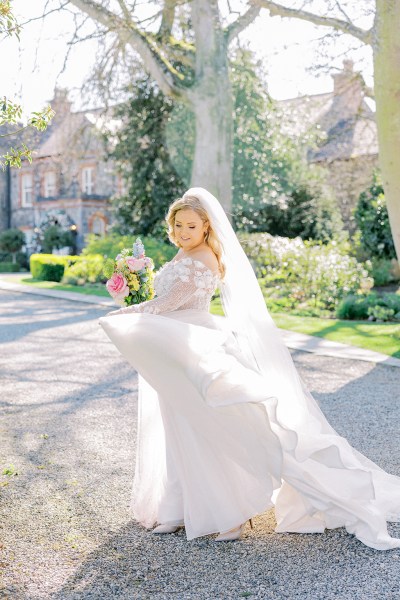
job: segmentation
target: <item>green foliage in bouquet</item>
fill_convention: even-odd
[[[104,275],[108,276],[111,274],[106,284],[107,289],[110,294],[117,303],[127,306],[144,302],[153,298],[154,294],[153,282],[154,280],[154,265],[153,260],[145,255],[144,246],[138,237],[132,247],[122,249],[113,261],[107,260],[103,268]]]

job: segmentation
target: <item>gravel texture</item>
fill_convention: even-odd
[[[128,513],[135,454],[137,376],[97,325],[97,318],[110,310],[89,305],[4,291],[0,293],[1,356],[0,485],[0,598],[42,600],[113,599],[262,599],[359,600],[400,598],[400,550],[379,552],[366,547],[343,529],[330,530],[323,534],[275,534],[273,509],[255,518],[253,531],[247,526],[242,541],[216,544],[211,535],[187,542],[184,532],[158,537],[134,522]],[[293,357],[300,372],[333,426],[362,452],[389,472],[400,475],[400,372],[397,368],[294,351]],[[400,536],[400,524],[388,524],[392,535]]]

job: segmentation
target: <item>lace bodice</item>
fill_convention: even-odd
[[[220,276],[214,273],[203,263],[190,257],[180,259],[167,262],[156,272],[154,279],[154,290],[156,295],[154,299],[137,304],[114,311],[113,314],[122,314],[132,312],[145,312],[155,314],[177,310],[190,309],[209,310],[211,299],[220,280]]]

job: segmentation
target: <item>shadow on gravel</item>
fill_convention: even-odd
[[[92,599],[111,600],[115,598],[150,600],[166,598],[202,600],[219,599],[258,598],[263,600],[276,599],[306,599],[313,600],[383,598],[381,590],[385,590],[385,598],[395,598],[400,585],[398,570],[400,555],[389,552],[384,553],[365,547],[342,529],[319,534],[275,534],[273,517],[270,511],[255,519],[255,529],[238,542],[216,543],[211,535],[187,542],[184,531],[170,535],[155,535],[133,522],[129,523],[108,538],[51,597],[52,600]]]
[[[25,318],[28,321],[18,323],[18,327],[13,323],[0,323],[0,343],[10,343],[30,334],[45,329],[56,328],[68,325],[75,325],[85,321],[90,321],[105,315],[106,310],[94,309],[92,305],[87,307],[83,304],[77,307],[71,303],[68,309],[68,316],[60,318],[60,312],[55,306],[54,311],[50,310],[46,310],[46,317],[43,319],[43,313],[37,312],[24,311],[19,315],[12,315],[16,318],[21,319]]]
[[[347,439],[350,444],[384,470],[394,475],[400,476],[400,372],[398,368],[376,364],[366,363],[366,367],[370,370],[363,375],[351,380],[331,393],[318,393],[311,391],[330,424],[339,434]],[[340,367],[340,359],[333,359],[332,364],[332,376]],[[318,373],[315,365],[308,371]],[[329,371],[325,369],[324,376],[329,377]]]

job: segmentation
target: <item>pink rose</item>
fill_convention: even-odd
[[[106,287],[111,296],[118,302],[122,302],[125,297],[129,295],[130,291],[126,280],[124,276],[115,272],[112,277],[106,282]]]
[[[142,269],[145,268],[146,264],[145,263],[145,259],[143,258],[128,257],[126,260],[126,263],[131,272],[137,271]]]

